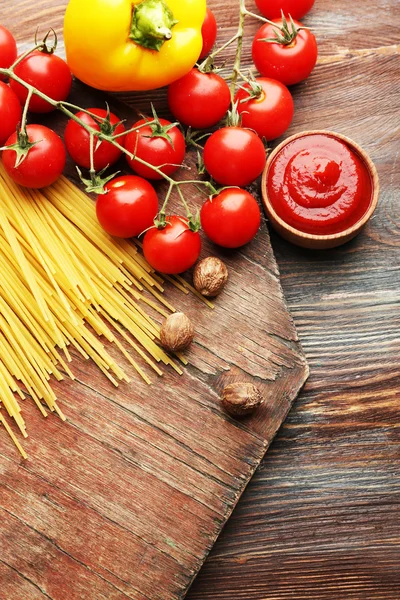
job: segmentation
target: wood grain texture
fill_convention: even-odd
[[[376,214],[362,235],[340,249],[316,253],[292,246],[271,232],[271,239],[280,269],[283,288],[311,368],[311,376],[301,394],[188,595],[188,600],[400,600],[400,407],[400,211],[399,196],[400,34],[400,3],[396,0],[354,2],[317,0],[314,9],[304,20],[316,33],[320,50],[319,64],[308,81],[293,88],[297,108],[290,134],[313,128],[330,128],[353,138],[369,152],[378,169],[383,189]],[[380,28],[371,27],[372,20],[384,24],[384,37]]]
[[[133,375],[131,383],[115,389],[90,363],[75,358],[72,366],[77,380],[53,384],[69,422],[65,424],[54,418],[44,419],[28,399],[23,406],[30,437],[25,446],[31,458],[27,461],[19,460],[4,431],[0,432],[0,595],[5,591],[7,600],[35,600],[42,597],[52,600],[173,600],[183,597],[291,406],[309,372],[292,321],[285,305],[265,221],[255,241],[246,248],[221,253],[230,271],[229,283],[212,311],[194,297],[185,297],[171,286],[167,286],[168,300],[186,312],[196,326],[196,342],[187,354],[190,364],[181,378],[170,371],[150,388]],[[25,49],[38,23],[53,27],[60,34],[65,2],[40,2],[34,6],[22,2],[2,4],[1,21],[12,29]],[[254,380],[266,399],[265,405],[255,416],[237,423],[221,409],[219,397],[224,385],[236,380]],[[87,107],[104,103],[104,97],[77,83],[70,100]],[[149,110],[148,94],[124,96],[135,109]],[[111,98],[111,106],[131,123],[136,117],[135,111]],[[60,115],[44,117],[44,122],[62,132],[66,121]],[[151,95],[161,115],[166,111],[165,90]],[[219,252],[210,243],[204,243],[203,256]],[[204,201],[196,192],[190,202]],[[191,172],[183,170],[182,176],[192,178]],[[115,348],[107,346],[111,354],[117,355]],[[73,178],[74,169],[70,163],[69,174]],[[123,360],[122,366],[132,373]]]
[[[297,114],[288,134],[311,128],[331,128],[353,138],[370,153],[378,168],[382,186],[381,200],[373,220],[363,234],[341,249],[317,254],[291,246],[272,232],[271,238],[280,269],[283,288],[311,368],[311,377],[257,472],[188,595],[188,600],[400,600],[400,575],[400,439],[399,430],[400,350],[399,327],[400,274],[399,151],[400,78],[399,53],[400,3],[396,0],[371,1],[316,0],[315,8],[304,21],[316,31],[320,53],[319,64],[309,80],[293,88]],[[95,531],[101,520],[106,535],[117,536],[118,542],[102,557],[100,577],[111,578],[110,565],[118,548],[130,548],[130,533],[110,517],[106,528],[102,514],[83,503],[79,508],[74,503],[75,490],[54,489],[46,500],[46,479],[23,470],[33,491],[28,497],[24,487],[12,495],[23,518],[27,518],[21,507],[32,501],[33,527],[46,528],[52,540],[59,534],[62,548],[81,561],[84,555],[92,573],[97,544],[86,545],[79,528],[68,534],[60,493],[71,510],[82,510],[88,531]],[[8,565],[0,554],[1,592],[10,600],[17,585],[22,599],[35,600],[46,597],[41,581],[32,583],[27,572]],[[35,26],[38,13],[59,28],[62,1],[35,3],[37,14],[21,8],[19,19],[23,26],[16,31],[22,43]],[[220,21],[220,41],[234,32],[236,21],[232,3],[209,0]],[[136,578],[128,555],[125,562],[113,562],[113,582],[119,586]],[[2,1],[0,6],[10,25],[15,21],[14,3]],[[43,524],[37,508],[49,501],[49,520]],[[142,95],[137,99],[145,109],[150,96]],[[246,63],[250,60],[249,45],[246,46]],[[249,33],[257,27],[249,24]]]

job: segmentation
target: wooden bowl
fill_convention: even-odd
[[[366,152],[356,143],[347,137],[337,133],[326,130],[303,131],[302,132],[292,136],[283,141],[269,156],[263,173],[262,182],[262,198],[269,221],[273,227],[282,237],[299,246],[312,249],[326,249],[336,247],[345,243],[350,240],[358,234],[369,220],[376,208],[379,196],[379,179],[376,167]],[[344,142],[359,156],[364,163],[370,175],[372,184],[372,200],[365,214],[352,226],[338,233],[323,235],[305,233],[289,225],[280,217],[276,213],[268,197],[267,184],[268,175],[270,167],[274,159],[283,147],[295,140],[306,136],[315,134],[328,135]]]

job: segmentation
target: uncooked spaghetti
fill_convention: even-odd
[[[129,378],[102,344],[102,337],[115,345],[146,383],[150,383],[149,376],[128,351],[129,346],[158,375],[162,374],[159,364],[169,365],[181,374],[180,366],[158,345],[159,326],[143,309],[147,305],[164,317],[174,310],[162,294],[161,280],[151,269],[133,243],[112,238],[98,225],[93,201],[63,176],[52,186],[39,191],[21,188],[9,178],[0,163],[0,267],[2,275],[0,285],[0,402],[25,438],[27,434],[18,399],[29,395],[45,417],[49,409],[64,418],[51,385],[51,377],[62,380],[65,375],[75,378],[70,368],[72,347],[86,359],[91,359],[114,385]],[[1,412],[0,421],[23,456],[27,456]],[[154,300],[145,295],[144,290],[151,291]]]

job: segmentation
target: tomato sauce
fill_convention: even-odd
[[[277,215],[290,226],[305,233],[327,235],[341,232],[357,223],[367,211],[372,201],[373,193],[371,177],[365,163],[357,153],[343,141],[327,134],[313,134],[295,139],[280,150],[272,162],[268,172],[267,185],[269,200]]]

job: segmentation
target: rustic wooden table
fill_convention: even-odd
[[[355,0],[316,0],[315,6],[304,22],[316,32],[320,50],[319,64],[310,79],[293,89],[297,112],[290,133],[313,128],[332,129],[352,137],[369,152],[378,169],[383,191],[376,214],[364,232],[355,240],[340,249],[327,252],[309,252],[290,245],[272,233],[272,242],[281,272],[283,288],[311,368],[310,379],[186,598],[190,600],[400,600],[400,439],[399,434],[400,356],[399,313],[400,287],[399,249],[400,245],[399,172],[400,62],[399,58],[400,0]],[[61,1],[42,0],[28,10],[23,26],[32,27],[40,18],[60,30]],[[232,1],[208,0],[220,23],[219,41],[227,40],[237,25]],[[0,7],[11,21],[12,2],[1,0]],[[258,24],[248,23],[249,39]],[[245,47],[245,62],[250,63],[249,43]],[[143,94],[143,104],[148,104],[149,95]],[[20,31],[20,39],[26,39],[26,32]]]
[[[319,253],[298,249],[273,234],[272,241],[281,273],[284,290],[311,368],[310,379],[188,595],[188,600],[396,600],[400,599],[400,309],[400,170],[398,161],[400,150],[400,2],[396,0],[375,1],[316,0],[314,9],[304,20],[315,32],[320,46],[320,63],[308,81],[294,88],[296,115],[291,132],[314,128],[328,128],[347,134],[366,148],[377,165],[382,185],[382,196],[375,216],[364,234],[339,250]]]

